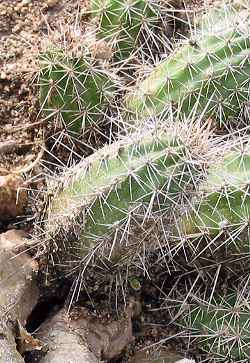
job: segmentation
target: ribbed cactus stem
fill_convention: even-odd
[[[157,65],[148,77],[137,85],[125,98],[125,105],[129,118],[133,120],[141,120],[159,114],[164,110],[174,111],[181,119],[196,113],[215,118],[220,126],[239,116],[244,105],[249,99],[250,73],[250,58],[249,13],[236,10],[233,6],[227,5],[219,9],[213,10],[205,16],[202,25],[193,32],[192,37],[181,45],[164,61]]]
[[[72,55],[61,49],[55,48],[49,48],[40,55],[40,71],[39,75],[40,97],[41,110],[46,119],[53,120],[57,126],[62,126],[71,132],[80,133],[87,127],[103,120],[107,108],[115,96],[117,91],[118,81],[114,74],[89,55],[85,54]]]
[[[174,229],[174,234],[181,238],[185,246],[193,247],[193,258],[197,258],[200,254],[211,251],[213,255],[219,257],[219,250],[223,249],[223,257],[224,259],[231,254],[243,254],[248,255],[250,251],[249,234],[250,212],[250,197],[249,193],[250,183],[250,148],[246,141],[244,145],[243,138],[228,150],[221,157],[214,166],[210,168],[207,179],[200,185],[199,192],[196,199],[193,203],[191,208],[187,212],[179,221]],[[198,250],[195,246],[199,246]]]
[[[157,1],[145,0],[106,0],[102,1],[98,0],[91,0],[90,4],[92,16],[99,19],[99,27],[97,35],[100,38],[104,39],[108,42],[113,44],[116,58],[121,60],[125,60],[138,50],[139,47],[145,43],[149,42],[148,47],[152,47],[153,42],[160,42],[161,37],[158,35],[163,32],[164,25],[161,29],[162,21],[163,23],[162,16],[163,7]],[[152,37],[152,33],[154,33],[154,37]]]
[[[148,249],[158,247],[159,240],[164,240],[163,226],[162,222],[165,217],[168,221],[171,213],[177,212],[185,199],[189,197],[204,172],[202,163],[206,164],[205,150],[208,145],[198,145],[198,139],[201,133],[183,128],[169,130],[162,129],[151,132],[147,132],[131,136],[99,150],[75,167],[68,170],[62,177],[60,183],[52,187],[53,198],[49,205],[47,213],[48,220],[45,226],[45,234],[55,248],[54,260],[57,254],[59,263],[75,259],[76,264],[95,251],[113,261],[126,260],[125,256],[134,256],[146,243]],[[158,244],[154,238],[157,229],[163,231],[158,233]],[[204,130],[203,140],[207,139],[208,132]]]
[[[190,339],[196,341],[201,349],[206,352],[211,359],[215,362],[223,361],[246,362],[250,356],[250,313],[248,299],[238,294],[234,292],[223,296],[215,296],[209,305],[206,301],[198,300],[190,304],[186,304],[182,315],[179,319],[179,325],[186,330],[185,334]]]

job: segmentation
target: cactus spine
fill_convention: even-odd
[[[146,79],[137,85],[133,91],[125,97],[125,106],[128,112],[128,117],[134,120],[141,120],[153,115],[154,116],[165,110],[174,111],[182,118],[197,112],[215,118],[220,125],[239,115],[243,105],[249,100],[250,70],[250,60],[249,13],[236,10],[233,6],[228,5],[208,14],[194,36],[183,44],[164,61],[158,65]]]

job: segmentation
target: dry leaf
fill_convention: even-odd
[[[22,354],[27,351],[40,350],[42,349],[44,345],[40,340],[35,338],[29,333],[27,331],[22,325],[18,319],[18,327],[17,344],[17,348],[20,354]]]
[[[0,234],[0,249],[8,250],[12,250],[14,252],[18,252],[22,250],[29,245],[30,245],[30,240],[28,239],[28,235],[25,231],[12,229],[13,230],[8,230],[7,232],[3,233]]]

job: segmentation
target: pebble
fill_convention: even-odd
[[[47,0],[46,2],[49,7],[52,7],[56,5],[59,1],[60,0]]]
[[[22,0],[21,5],[24,6],[25,6],[31,3],[31,0]]]
[[[195,361],[191,359],[183,358],[182,358],[180,354],[175,351],[163,348],[157,351],[139,351],[135,353],[134,357],[131,357],[133,358],[129,360],[129,363],[195,363]]]

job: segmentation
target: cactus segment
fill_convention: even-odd
[[[132,53],[136,51],[140,44],[139,40],[143,32],[151,33],[154,30],[160,32],[159,21],[161,18],[160,9],[159,5],[155,2],[148,0],[107,0],[103,1],[97,0],[91,0],[91,9],[93,16],[99,18],[99,30],[97,36],[109,42],[111,41],[114,45],[116,57],[121,60],[127,59]],[[143,37],[148,38],[149,34]],[[155,39],[158,37],[155,34]]]
[[[131,256],[148,240],[154,240],[154,248],[157,239],[151,231],[164,228],[161,223],[163,219],[169,220],[170,212],[177,211],[185,197],[190,194],[203,173],[202,163],[196,160],[198,153],[189,150],[188,141],[191,133],[185,130],[185,134],[163,129],[149,133],[133,135],[97,151],[74,168],[69,169],[62,177],[62,183],[58,189],[58,181],[55,190],[52,186],[52,191],[55,195],[48,208],[48,221],[45,226],[47,238],[55,241],[57,253],[60,260],[69,259],[70,254],[82,259],[96,249],[102,250],[104,256],[110,258],[116,245],[116,250],[124,248],[126,252],[120,254],[120,258],[125,258],[126,253]],[[160,239],[164,239],[164,233],[158,233]],[[151,242],[147,242],[149,250]]]
[[[230,361],[239,362],[250,358],[250,316],[249,301],[233,292],[225,297],[217,296],[212,299],[211,304],[209,304],[204,301],[194,301],[191,305],[187,304],[179,323],[181,327],[188,331],[187,335],[198,343],[199,347],[211,357],[214,362],[219,361]]]
[[[40,62],[41,68],[39,78],[41,109],[47,119],[55,118],[58,122],[59,126],[64,126],[71,132],[79,133],[86,127],[101,120],[110,102],[114,97],[116,93],[118,82],[112,74],[106,70],[100,65],[96,64],[94,60],[87,56],[77,55],[79,56],[68,55],[60,49],[49,49],[40,55]]]
[[[175,232],[186,241],[196,241],[205,238],[207,241],[209,249],[213,249],[213,253],[218,248],[226,247],[227,250],[236,253],[245,253],[247,256],[250,252],[250,238],[249,234],[250,212],[250,196],[249,192],[250,170],[250,151],[249,144],[245,145],[241,144],[233,146],[230,151],[227,151],[220,161],[210,169],[206,181],[200,185],[200,192],[196,199],[196,203],[190,209],[181,219],[177,225]]]
[[[194,35],[193,39],[189,39],[154,69],[148,78],[138,84],[125,98],[125,106],[129,117],[133,121],[157,115],[167,108],[174,110],[182,118],[191,114],[199,113],[216,119],[220,126],[231,119],[239,116],[242,107],[249,99],[250,73],[250,58],[249,15],[235,10],[232,6],[225,6],[217,12],[211,12],[220,15],[212,19],[208,14],[201,26]]]

